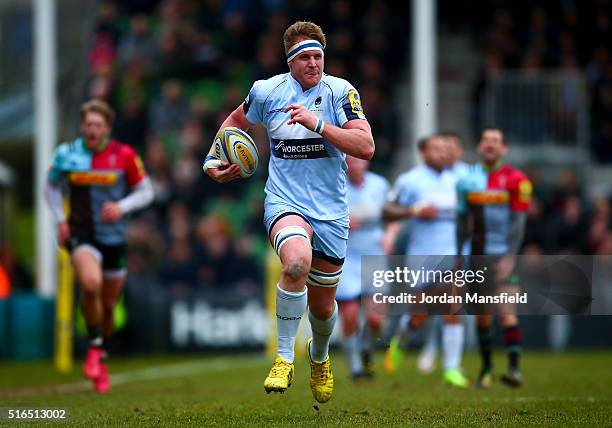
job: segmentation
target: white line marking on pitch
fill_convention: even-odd
[[[118,373],[111,376],[111,382],[113,386],[139,382],[187,376],[195,374],[216,372],[231,369],[253,367],[262,364],[263,360],[255,358],[248,362],[222,359],[208,360],[195,360],[181,363],[150,367]],[[17,397],[58,394],[75,393],[92,390],[92,382],[88,380],[75,382],[66,384],[55,384],[34,386],[4,390],[0,389],[0,397]]]
[[[602,400],[601,398],[591,397],[593,396],[581,397],[572,397],[562,396],[558,397],[552,396],[544,397],[546,396],[519,396],[515,397],[482,397],[482,402],[518,402],[541,401],[539,402],[547,401],[551,402],[560,401],[573,401],[577,402],[584,401],[593,402]]]

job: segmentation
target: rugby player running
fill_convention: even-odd
[[[283,40],[289,72],[254,83],[245,101],[226,118],[221,127],[235,126],[245,131],[261,122],[268,131],[270,148],[269,175],[265,189],[264,220],[270,240],[282,263],[282,270],[276,293],[277,339],[277,356],[264,382],[265,392],[284,392],[291,384],[294,373],[294,344],[299,323],[308,306],[308,315],[312,328],[312,336],[307,345],[311,368],[310,387],[315,400],[322,403],[332,398],[333,378],[328,352],[330,337],[336,322],[338,309],[335,299],[336,290],[345,256],[349,227],[345,154],[368,160],[374,155],[374,142],[370,126],[364,116],[359,94],[349,82],[323,73],[324,63],[325,35],[319,26],[311,22],[297,21],[286,29]],[[214,145],[202,164],[204,171],[217,182],[225,182],[239,178],[239,167],[214,158]]]
[[[92,380],[97,393],[107,393],[111,387],[108,370],[106,346],[114,331],[114,308],[126,280],[126,242],[127,214],[147,206],[154,198],[153,187],[144,169],[142,161],[132,148],[109,137],[115,112],[104,102],[99,100],[91,100],[80,106],[82,136],[72,141],[63,143],[55,150],[47,179],[46,196],[58,226],[58,243],[69,251],[76,278],[80,287],[80,303],[89,336],[89,348],[82,368],[84,376]],[[62,191],[66,187],[68,191],[69,217],[65,215]]]

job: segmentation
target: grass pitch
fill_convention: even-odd
[[[612,352],[572,352],[567,354],[527,353],[523,357],[524,387],[513,391],[497,383],[490,391],[452,389],[443,385],[439,370],[428,376],[419,375],[415,368],[415,355],[410,355],[401,371],[393,377],[382,373],[381,354],[377,360],[377,378],[371,382],[354,383],[350,380],[341,353],[331,356],[336,386],[331,402],[321,405],[313,402],[308,385],[309,368],[304,358],[297,361],[294,385],[284,394],[265,395],[262,383],[272,361],[257,355],[231,356],[148,357],[111,360],[111,370],[114,376],[114,389],[109,395],[99,396],[91,392],[89,383],[82,380],[77,369],[71,375],[61,375],[54,372],[49,364],[37,363],[14,364],[0,363],[0,409],[17,408],[62,408],[68,411],[70,419],[53,425],[78,426],[224,426],[290,427],[311,426],[491,426],[612,426]],[[473,378],[477,373],[478,360],[475,354],[467,354],[464,361],[465,372]],[[5,422],[7,426],[36,426],[35,422]],[[505,368],[505,357],[498,351],[496,368]]]

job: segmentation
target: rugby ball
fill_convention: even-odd
[[[241,177],[244,178],[250,177],[256,170],[259,158],[257,146],[249,135],[240,129],[235,127],[227,127],[220,130],[215,137],[214,146],[215,156],[220,159],[239,166],[241,171]]]

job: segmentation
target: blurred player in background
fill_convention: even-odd
[[[451,131],[447,131],[440,134],[440,136],[445,140],[448,152],[448,168],[458,177],[462,177],[467,171],[470,165],[463,161],[464,154],[465,154],[461,137],[456,133]]]
[[[434,370],[439,347],[439,335],[442,323],[441,316],[431,316],[425,327],[425,338],[423,347],[417,360],[417,366],[420,372],[427,374]],[[449,131],[438,134],[445,140],[448,153],[448,168],[450,172],[454,174],[457,181],[468,171],[468,164],[462,160],[464,155],[464,150],[461,138],[456,132]],[[465,329],[466,337],[470,334],[470,327],[473,327],[473,316],[462,316],[461,319],[464,324],[467,324]]]
[[[350,230],[345,261],[336,296],[342,325],[343,343],[349,368],[353,379],[368,378],[373,377],[372,362],[373,341],[379,336],[383,320],[383,314],[374,311],[369,298],[369,290],[362,290],[361,274],[362,266],[361,255],[383,255],[382,240],[384,230],[382,222],[382,213],[389,187],[388,182],[383,177],[368,171],[369,161],[348,156],[346,160],[347,164],[348,188],[347,196],[350,214]],[[361,335],[359,329],[362,300],[365,318]]]
[[[436,135],[421,139],[417,145],[424,163],[399,176],[389,196],[389,200],[384,210],[384,218],[389,221],[412,218],[405,255],[410,256],[445,256],[455,254],[456,184],[456,176],[448,169],[449,153],[445,138]],[[467,387],[468,381],[460,370],[464,333],[464,329],[457,315],[445,315],[442,338],[444,358],[444,381],[452,386]],[[403,357],[402,348],[406,346],[411,332],[421,327],[427,318],[426,314],[425,315],[402,316],[397,334],[391,341],[385,360],[385,369],[390,372],[396,371]],[[425,287],[430,284],[420,284]]]
[[[149,204],[154,198],[152,185],[136,152],[129,146],[109,137],[115,112],[103,101],[93,100],[81,105],[81,136],[70,142],[63,143],[55,149],[47,181],[46,195],[58,225],[58,242],[70,252],[75,274],[81,290],[80,303],[87,327],[89,339],[89,347],[83,366],[84,376],[93,380],[95,390],[101,394],[110,391],[110,378],[108,373],[106,344],[114,332],[113,314],[115,305],[126,279],[126,215]],[[68,188],[69,218],[65,216],[62,191]]]
[[[503,132],[497,128],[489,128],[482,131],[478,149],[481,162],[470,167],[468,172],[457,184],[458,197],[457,248],[461,249],[466,241],[470,242],[470,254],[495,256],[494,266],[488,271],[494,271],[493,292],[499,291],[499,287],[510,287],[516,284],[518,280],[514,274],[515,256],[519,250],[523,237],[527,214],[531,199],[532,185],[523,172],[511,166],[504,161],[504,157],[507,153]],[[508,352],[508,372],[502,376],[502,382],[515,388],[523,384],[519,364],[522,334],[513,306],[509,305],[500,311],[500,322],[503,329],[503,340]],[[492,328],[493,316],[489,313],[477,316],[477,327],[482,364],[477,385],[485,388],[490,386],[493,380],[492,373],[492,351],[493,341]]]
[[[345,256],[349,227],[349,219],[346,192],[345,154],[368,160],[374,155],[374,143],[370,126],[364,116],[359,94],[347,80],[323,74],[325,37],[320,27],[313,23],[298,21],[285,30],[283,39],[289,72],[255,82],[245,101],[228,116],[220,127],[234,126],[246,130],[259,123],[266,127],[270,141],[269,177],[265,189],[264,221],[272,244],[282,263],[281,277],[277,289],[276,307],[277,319],[277,356],[263,386],[266,392],[284,392],[291,384],[294,371],[294,352],[295,338],[300,320],[307,308],[313,336],[307,343],[311,369],[310,387],[317,402],[328,402],[333,392],[333,377],[328,353],[330,337],[337,319],[336,290]],[[204,171],[219,183],[239,178],[239,168],[214,158],[213,146],[203,164]]]

